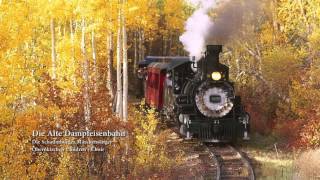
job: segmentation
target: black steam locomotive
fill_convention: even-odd
[[[235,141],[240,137],[246,140],[250,138],[248,137],[249,127],[249,115],[244,109],[241,103],[240,97],[235,95],[234,84],[229,81],[229,68],[219,62],[219,55],[222,50],[222,45],[208,45],[205,55],[197,62],[192,61],[189,57],[163,57],[147,56],[144,60],[139,63],[139,67],[138,74],[143,83],[144,96],[147,104],[157,109],[164,114],[170,119],[175,119],[179,125],[180,133],[189,138],[193,137],[201,139],[206,142],[226,142]]]

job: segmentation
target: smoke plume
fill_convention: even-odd
[[[217,5],[215,0],[192,0],[189,2],[195,5],[199,5],[199,7],[188,19],[185,24],[185,33],[180,36],[180,40],[183,44],[184,45],[184,49],[189,52],[190,56],[195,56],[196,60],[200,59],[201,57],[201,53],[202,53],[205,46],[206,38],[207,40],[209,33],[209,29],[213,28],[213,23],[211,19],[208,14],[210,9]]]
[[[190,56],[195,56],[196,60],[199,60],[205,50],[205,46],[208,44],[224,44],[228,42],[234,35],[240,32],[244,20],[244,16],[248,14],[254,14],[257,9],[257,4],[256,0],[189,0],[189,2],[198,7],[194,13],[189,17],[185,24],[185,32],[180,36],[180,40],[183,44],[186,51],[188,51]],[[213,10],[213,17],[210,17],[209,14]]]

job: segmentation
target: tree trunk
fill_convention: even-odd
[[[151,39],[149,42],[149,53],[146,55],[151,55],[152,53],[152,52],[153,48],[152,50],[153,45],[153,41]]]
[[[258,74],[262,74],[262,59],[260,50],[257,44],[256,45],[256,49],[250,48],[248,44],[246,43],[244,43],[244,46],[243,46],[246,51],[253,57],[254,57],[255,63],[255,68],[257,69],[258,73]]]
[[[142,29],[141,34],[141,39],[142,37],[141,46],[141,51],[142,59],[144,59],[145,55],[145,50],[144,43],[145,41],[144,32]]]
[[[138,61],[142,60],[141,55],[141,32],[142,31],[138,30],[137,35],[138,45],[137,43],[138,48],[137,46],[138,54],[137,52],[138,57],[137,55]]]
[[[114,99],[114,93],[113,76],[113,40],[113,33],[111,29],[108,29],[107,38],[107,56],[108,60],[107,61],[107,88],[109,91],[109,93],[111,100],[112,103]],[[109,14],[108,23],[112,24],[112,16],[110,15]],[[110,12],[112,12],[112,3],[110,7]]]
[[[304,8],[305,7],[304,4],[303,0],[297,0],[300,8],[300,13],[303,18],[306,28],[306,32],[307,34],[303,37],[306,38],[312,33],[312,29],[311,26],[308,21],[308,16],[307,18],[306,12]],[[312,47],[311,49],[310,44],[307,44],[309,56],[306,58],[305,58],[304,62],[305,66],[307,69],[311,67],[313,63],[313,58]]]
[[[139,60],[142,60],[144,57],[144,49],[143,45],[144,41],[144,35],[143,30],[140,30],[139,33]]]
[[[172,53],[172,49],[170,48],[172,48],[172,44],[173,40],[172,42],[173,36],[173,34],[170,30],[169,35],[169,45],[168,54],[170,57]]]
[[[165,37],[163,37],[163,56],[166,56],[167,54],[167,38]]]
[[[125,20],[126,22],[125,15],[123,12],[123,6],[122,8],[122,14],[121,12],[122,18],[122,39],[123,47],[122,45],[123,61],[123,105],[123,120],[126,122],[128,118],[128,69],[127,52],[127,38],[126,25]]]
[[[61,37],[62,36],[61,25],[57,27],[58,29],[58,35]]]
[[[82,23],[82,34],[81,47],[81,51],[83,59],[83,70],[84,88],[83,94],[84,102],[84,118],[86,123],[89,123],[91,118],[90,100],[89,93],[89,65],[86,53],[85,34],[85,21],[83,18]]]
[[[74,21],[70,20],[70,33],[71,41],[72,51],[71,49],[72,63],[73,68],[75,71],[73,75],[72,74],[73,85],[76,86],[77,86],[76,73],[76,69],[75,54],[75,45],[74,47],[75,42],[75,38],[73,26],[73,22]]]
[[[257,59],[258,72],[262,74],[262,56],[260,48],[258,44],[256,44],[256,51],[258,55],[260,58]]]
[[[56,78],[56,53],[55,40],[56,42],[55,35],[55,27],[54,20],[52,17],[50,21],[51,36],[52,44],[51,49],[52,49],[51,53],[52,61],[52,79],[55,80],[56,80],[57,76]]]
[[[272,12],[272,16],[273,32],[273,43],[277,43],[277,39],[279,32],[280,28],[278,20],[277,9],[277,0],[272,0],[271,3]]]
[[[113,47],[113,35],[110,31],[110,33],[108,33],[107,42],[107,59],[108,57],[107,64],[107,88],[109,91],[110,99],[111,97],[111,102],[113,101],[114,97],[113,80]]]
[[[133,73],[136,74],[137,68],[138,59],[137,61],[138,56],[137,53],[138,53],[137,48],[137,33],[135,30],[134,35],[134,60]]]
[[[121,12],[119,9],[118,16],[118,24],[117,41],[117,93],[116,110],[117,116],[121,119],[123,118],[122,103],[122,86],[121,69],[121,52],[122,48],[121,37]]]
[[[298,2],[300,9],[300,13],[303,18],[306,28],[307,28],[306,31],[308,35],[311,33],[311,28],[309,22],[308,24],[308,19],[306,13],[304,9],[304,5],[303,0],[298,0]]]
[[[66,34],[66,25],[64,25],[63,28],[63,36],[67,35]]]
[[[238,80],[241,74],[240,58],[240,57],[239,57],[235,59],[236,65],[236,80]]]
[[[94,79],[93,77],[94,81],[94,92],[96,93],[98,89],[98,81],[99,73],[97,69],[97,60],[96,55],[95,40],[94,30],[93,29],[91,34],[92,36],[91,40],[92,48],[92,53],[93,63]]]

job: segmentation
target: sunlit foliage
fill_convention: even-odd
[[[232,75],[238,83],[238,88],[243,96],[248,108],[252,115],[252,124],[255,131],[261,133],[268,133],[273,130],[289,140],[289,145],[296,145],[301,147],[310,146],[319,146],[319,127],[320,123],[319,118],[319,65],[319,27],[320,23],[319,18],[320,5],[319,1],[307,0],[296,1],[286,0],[274,0],[272,1],[260,0],[258,10],[253,18],[249,13],[244,15],[245,20],[241,31],[232,41],[227,44],[229,52],[225,59],[230,63],[232,71]]]
[[[118,26],[116,19],[120,8],[123,7],[128,31],[129,72],[133,73],[133,37],[135,32],[139,31],[144,36],[137,40],[140,45],[140,49],[152,53],[151,40],[157,46],[162,44],[155,41],[162,41],[163,29],[169,28],[162,23],[168,24],[164,17],[159,15],[161,10],[158,1],[127,0],[122,7],[122,1],[114,0],[92,0],[88,1],[78,0],[68,1],[64,0],[26,1],[12,1],[2,0],[0,4],[0,131],[0,179],[35,179],[56,178],[60,179],[81,178],[102,174],[106,177],[119,177],[126,171],[123,167],[123,159],[126,153],[125,145],[126,141],[121,140],[112,147],[106,147],[109,154],[101,154],[99,158],[85,153],[81,155],[74,153],[31,153],[32,130],[60,130],[69,129],[80,130],[90,127],[94,129],[130,129],[134,129],[130,123],[124,124],[114,117],[111,110],[111,102],[105,87],[106,78],[107,48],[107,38],[111,33],[114,44]],[[85,42],[89,67],[89,92],[91,104],[91,122],[85,122],[83,115],[84,59],[81,53],[81,26],[84,19],[86,24]],[[93,50],[91,42],[93,31],[94,33],[97,62],[93,61]],[[184,15],[177,21],[170,20],[170,24],[177,23],[177,28],[182,26]],[[181,12],[177,10],[169,12],[172,17],[180,16]],[[102,162],[99,166],[92,168],[91,161]],[[55,65],[53,65],[52,49],[55,49]],[[179,42],[175,41],[171,47],[177,49]],[[183,2],[177,0],[176,6],[181,8]],[[54,46],[51,39],[54,33],[55,39]],[[129,140],[129,145],[134,144],[133,140]],[[98,91],[93,88],[97,83]],[[178,34],[181,28],[174,33]],[[163,5],[168,7],[166,1]]]

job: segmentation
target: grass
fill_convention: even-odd
[[[293,179],[294,175],[294,168],[293,164],[294,160],[291,158],[286,157],[282,154],[278,154],[278,158],[274,153],[271,152],[267,153],[268,152],[257,155],[253,154],[255,153],[249,153],[253,155],[256,162],[256,168],[255,166],[256,171],[257,179],[264,179],[268,180],[275,179]]]
[[[309,150],[305,152],[303,152],[295,162],[295,166],[297,167],[298,171],[299,179],[315,179],[320,180],[320,148],[317,149]]]
[[[285,145],[281,140],[274,136],[261,136],[257,134],[252,136],[250,141],[241,145],[243,151],[247,153],[252,160],[254,167],[257,179],[268,180],[279,180],[294,179],[295,175],[294,164],[297,154],[297,153],[290,151],[284,151],[283,148]]]

